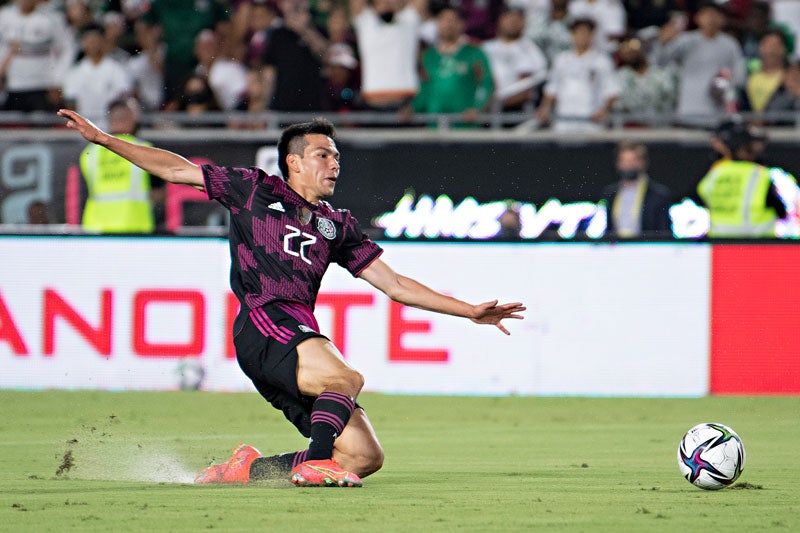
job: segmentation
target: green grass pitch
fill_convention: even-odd
[[[384,469],[366,480],[362,489],[296,488],[285,480],[238,486],[192,486],[193,474],[213,460],[225,460],[236,443],[248,442],[266,454],[301,449],[306,443],[287,422],[255,394],[58,392],[1,391],[0,400],[0,531],[278,531],[301,530],[391,531],[607,531],[800,530],[800,493],[798,452],[800,448],[800,399],[719,397],[696,399],[645,399],[424,397],[365,394],[360,398],[376,428],[386,452]],[[734,487],[711,493],[693,487],[679,475],[675,454],[680,437],[694,424],[708,421],[727,423],[742,436],[748,455],[743,475]]]

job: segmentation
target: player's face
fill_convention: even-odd
[[[299,176],[299,185],[305,189],[313,196],[319,199],[327,198],[333,195],[340,168],[340,155],[333,140],[325,135],[321,134],[311,134],[306,136],[307,143],[303,155],[299,160],[300,169]]]

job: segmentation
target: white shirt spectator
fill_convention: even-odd
[[[8,67],[6,79],[6,89],[11,92],[46,90],[55,87],[59,87],[61,79],[74,60],[77,49],[67,30],[63,15],[48,8],[38,8],[28,14],[23,14],[14,2],[0,9],[0,59],[4,58],[14,44],[19,46],[18,52],[13,56]]]
[[[568,6],[568,14],[571,19],[586,18],[592,19],[596,25],[594,36],[595,47],[604,50],[609,51],[614,49],[614,43],[609,38],[623,36],[627,29],[627,16],[621,0],[571,0]]]
[[[540,33],[543,27],[550,17],[552,0],[509,0],[506,4],[512,7],[520,7],[524,9],[526,22],[526,34],[530,37],[535,34]]]
[[[506,41],[499,39],[494,39],[484,42],[483,47],[489,59],[495,86],[495,94],[501,97],[511,96],[505,94],[509,86],[522,79],[546,73],[547,69],[547,60],[540,48],[526,38],[521,38],[514,41]]]
[[[535,30],[526,32],[527,36],[540,48],[545,55],[550,65],[552,64],[556,56],[562,52],[572,49],[573,43],[568,23],[568,16],[561,19],[554,19],[551,17],[540,23]]]
[[[392,23],[384,23],[372,8],[366,7],[355,17],[354,22],[362,68],[362,94],[367,102],[372,105],[378,105],[383,101],[390,101],[413,97],[418,91],[419,83],[417,66],[421,17],[413,6],[409,5],[396,13]]]
[[[579,56],[575,51],[564,51],[556,57],[544,93],[556,98],[554,111],[555,117],[552,127],[558,131],[600,129],[601,126],[591,121],[591,116],[605,105],[608,99],[619,95],[619,88],[613,62],[607,53],[595,49],[591,49]]]
[[[64,100],[75,102],[75,110],[93,122],[102,130],[108,127],[106,112],[109,104],[114,100],[132,92],[132,83],[129,76],[124,67],[114,60],[106,56],[98,63],[94,63],[86,57],[67,72],[63,86]]]
[[[152,111],[159,110],[163,102],[164,92],[164,79],[163,75],[154,65],[149,53],[143,51],[138,54],[131,57],[124,65],[131,79],[134,88],[140,102],[145,110]],[[163,59],[165,51],[163,45],[158,52],[161,56],[160,60],[163,64]]]
[[[247,69],[240,63],[236,61],[226,59],[218,58],[212,64],[208,75],[209,85],[212,89],[222,109],[226,111],[234,109],[247,89]]]

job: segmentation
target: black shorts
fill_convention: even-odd
[[[296,348],[299,343],[310,338],[325,336],[304,325],[276,305],[270,304],[237,317],[233,341],[236,349],[237,360],[242,370],[252,381],[259,393],[272,405],[283,412],[286,418],[295,425],[302,435],[310,437],[310,416],[312,405],[316,398],[300,394],[298,389],[296,372],[298,359]]]

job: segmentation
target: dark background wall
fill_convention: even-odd
[[[450,140],[446,141],[391,141],[342,139],[338,143],[342,156],[342,172],[333,206],[346,207],[366,225],[375,215],[391,210],[406,190],[434,196],[447,193],[456,203],[469,195],[483,201],[513,199],[539,205],[551,197],[566,202],[598,199],[603,187],[614,180],[614,162],[616,142],[507,141],[503,142]],[[73,137],[39,142],[0,140],[0,217],[4,203],[40,196],[48,205],[52,223],[64,222],[64,191],[68,166],[76,164],[83,143]],[[713,154],[705,143],[672,141],[649,142],[652,178],[668,186],[678,199],[689,194],[714,160]],[[206,136],[199,140],[178,140],[176,135],[158,140],[154,144],[189,157],[202,157],[220,165],[249,166],[254,164],[256,151],[272,141],[215,140]],[[771,142],[765,155],[767,161],[800,176],[800,142]]]

